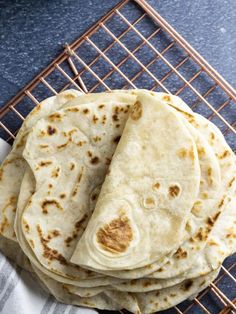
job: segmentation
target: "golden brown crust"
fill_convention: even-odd
[[[105,224],[103,227],[98,230],[97,235],[97,242],[101,244],[102,248],[107,251],[114,253],[121,253],[126,251],[129,245],[133,238],[132,228],[131,228],[129,219],[125,216],[121,216],[117,218],[112,220],[109,224]]]

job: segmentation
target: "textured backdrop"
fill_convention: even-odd
[[[120,1],[114,0],[49,0],[0,0],[0,106],[8,100],[59,54],[65,42],[71,42],[81,35],[95,22]],[[163,0],[148,0],[152,5],[224,76],[232,85],[236,86],[236,35],[236,0]]]

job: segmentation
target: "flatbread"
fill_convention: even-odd
[[[122,306],[113,301],[112,299],[107,296],[103,293],[90,297],[81,297],[72,293],[68,292],[68,291],[64,286],[64,285],[50,278],[41,272],[33,265],[33,268],[38,277],[43,283],[54,297],[60,302],[67,304],[81,306],[106,310],[121,310]]]
[[[65,103],[73,98],[78,97],[81,93],[75,90],[67,90],[55,96],[48,98],[35,107],[26,118],[15,139],[12,149],[0,167],[0,234],[16,242],[16,236],[13,228],[18,196],[22,179],[25,171],[26,163],[22,157],[22,153],[28,134],[36,121],[43,117],[49,115],[53,111],[61,107]]]
[[[22,215],[23,232],[33,252],[42,265],[49,270],[66,278],[76,280],[102,276],[68,263],[73,252],[76,242],[81,235],[88,221],[94,206],[96,198],[104,179],[109,164],[126,121],[129,109],[136,97],[125,94],[122,98],[126,102],[121,102],[121,96],[111,95],[108,101],[89,103],[62,109],[39,121],[29,135],[23,154],[29,165],[35,177],[36,183],[36,189]]]
[[[236,219],[235,202],[236,180],[231,180],[236,176],[231,174],[228,178],[228,200],[223,207],[221,212],[209,235],[204,248],[198,255],[195,255],[195,259],[190,269],[175,277],[165,278],[160,279],[151,277],[149,278],[144,278],[128,281],[117,285],[113,285],[113,288],[121,291],[134,292],[143,292],[157,290],[172,286],[185,280],[194,278],[205,275],[219,268],[226,257],[232,255],[236,250]]]
[[[17,251],[17,256],[27,256],[31,262],[38,270],[42,272],[49,277],[65,284],[74,285],[73,291],[77,291],[80,296],[87,296],[85,295],[88,291],[92,295],[97,294],[95,289],[90,289],[90,287],[94,288],[95,287],[105,286],[105,288],[110,284],[117,284],[123,281],[121,279],[100,275],[90,278],[89,273],[86,279],[81,279],[73,280],[75,279],[66,278],[61,275],[51,271],[41,265],[32,250],[24,236],[24,234],[22,230],[21,219],[22,214],[30,198],[35,191],[35,180],[31,170],[28,165],[26,169],[25,174],[23,178],[21,188],[18,199],[17,210],[15,222],[15,230],[18,242],[20,246]],[[4,240],[8,243],[10,241],[17,245],[17,243],[7,239]],[[83,289],[77,288],[79,287],[83,287]],[[81,291],[83,291],[83,295],[81,295]],[[21,252],[24,251],[25,255]]]
[[[145,93],[140,93],[130,115],[110,166],[110,173],[107,175],[97,202],[95,210],[81,239],[71,259],[73,263],[98,270],[106,270],[131,269],[146,266],[166,255],[181,244],[185,236],[185,228],[190,210],[198,194],[200,179],[200,170],[196,146],[190,134],[175,111],[161,102],[156,101],[155,98]],[[181,152],[185,152],[184,159]]]
[[[224,209],[222,207],[228,200],[227,196],[228,192],[228,183],[235,178],[235,158],[234,154],[221,133],[215,125],[203,117],[197,114],[189,116],[189,121],[207,140],[218,160],[221,174],[221,186],[214,206],[211,207],[203,206],[202,200],[198,199],[193,207],[192,212],[197,220],[206,217],[206,223],[208,219],[211,215],[210,223],[200,227],[205,232],[205,241],[214,224],[214,217],[219,218],[218,214]],[[150,275],[151,278],[168,278],[177,276],[182,273],[186,272],[196,260],[196,256],[200,254],[207,242],[196,239],[193,241],[188,241],[181,247],[180,252],[186,252],[187,258],[178,258],[178,255],[173,255],[166,265],[162,266],[159,270]]]
[[[38,277],[57,300],[64,303],[95,308],[107,310],[117,310],[126,309],[132,313],[136,313],[139,314],[140,312],[139,306],[135,295],[132,294],[109,290],[109,291],[99,293],[99,288],[97,288],[98,294],[89,296],[80,297],[78,288],[62,284],[50,278],[40,271],[33,265],[32,266]],[[82,292],[82,288],[80,291]]]
[[[136,293],[135,295],[138,301],[139,306],[142,314],[147,314],[152,313],[170,308],[180,303],[193,295],[197,294],[206,288],[218,275],[220,269],[214,271],[207,275],[203,276],[197,278],[192,280],[188,279],[181,283],[172,287],[160,290],[143,293]]]
[[[218,128],[201,116],[195,113],[177,96],[138,90],[125,92],[119,91],[81,96],[65,103],[66,97],[62,96],[61,106],[56,100],[46,100],[47,115],[43,116],[41,105],[28,121],[27,132],[23,127],[18,136],[18,145],[15,149],[18,157],[9,160],[0,172],[4,176],[17,168],[18,161],[22,159],[22,150],[29,166],[22,160],[25,174],[19,174],[21,185],[16,214],[9,209],[14,202],[3,209],[1,230],[10,238],[15,215],[15,232],[20,245],[27,257],[20,251],[17,242],[0,237],[0,249],[23,266],[31,261],[32,267],[44,285],[60,302],[109,310],[119,310],[124,308],[134,313],[150,313],[166,309],[196,295],[214,280],[224,259],[236,251],[236,180],[235,157]],[[152,201],[156,205],[156,194],[161,201],[158,210],[168,212],[168,218],[175,216],[183,219],[180,239],[172,238],[173,246],[165,251],[146,250],[148,242],[143,241],[144,236],[161,246],[166,240],[160,232],[158,240],[157,233],[152,231],[158,229],[161,215],[153,214]],[[99,256],[96,245],[93,249],[88,239],[79,247],[87,233],[95,232],[96,237],[101,229],[102,233],[99,250],[106,251]],[[173,163],[173,147],[178,150],[178,157],[190,159],[193,163]],[[158,169],[158,183],[150,194],[146,188],[156,171]],[[90,220],[96,201],[107,172],[107,176],[94,213]],[[184,168],[192,181],[180,176],[178,170]],[[123,251],[123,239],[129,239],[132,245]],[[82,226],[71,233],[75,223],[82,220]],[[139,244],[140,226],[144,228],[145,234]],[[135,199],[136,195],[140,195],[143,188],[145,199]],[[163,162],[164,158],[159,152],[164,152],[170,168]],[[160,167],[152,168],[158,155]],[[123,129],[129,114],[129,105],[132,109],[123,134]],[[175,187],[172,194],[167,188],[174,183]],[[76,258],[75,266],[69,262],[71,256]],[[180,195],[176,195],[176,186],[182,188]],[[184,193],[187,185],[192,198]],[[136,245],[140,252],[129,252]],[[113,199],[117,201],[121,208],[114,210],[116,205]],[[95,227],[89,226],[95,215]],[[181,211],[173,214],[173,210],[179,207]],[[168,126],[168,136],[165,132],[165,122]],[[184,150],[179,145],[188,142]],[[111,219],[116,224],[108,228]],[[137,210],[138,206],[142,208],[144,215]],[[70,175],[75,168],[77,175]],[[81,236],[90,219],[86,232]],[[143,150],[147,151],[147,155],[139,153]],[[171,237],[167,226],[167,238]],[[123,224],[117,226],[119,218]],[[142,277],[134,280],[123,279]],[[196,186],[188,186],[193,181]],[[104,242],[104,236],[110,240]],[[108,164],[113,159],[109,170]],[[173,179],[172,172],[177,175]],[[121,140],[116,149],[121,134]]]

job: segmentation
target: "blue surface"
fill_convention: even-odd
[[[71,42],[81,35],[96,21],[120,1],[116,0],[105,1],[95,0],[49,0],[10,0],[0,0],[0,89],[1,93],[0,106],[8,100],[61,52],[63,44]],[[200,0],[196,1],[190,0],[185,1],[179,0],[150,0],[149,2],[221,73],[232,85],[236,86],[236,38],[235,34],[236,28],[236,0]]]

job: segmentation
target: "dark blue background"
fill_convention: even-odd
[[[98,0],[0,0],[0,93],[0,106],[7,101],[60,53],[64,43],[71,42],[81,35],[95,22],[120,1],[116,0],[103,1]],[[236,86],[236,1],[232,0],[163,0],[148,0],[153,6],[233,85]]]

